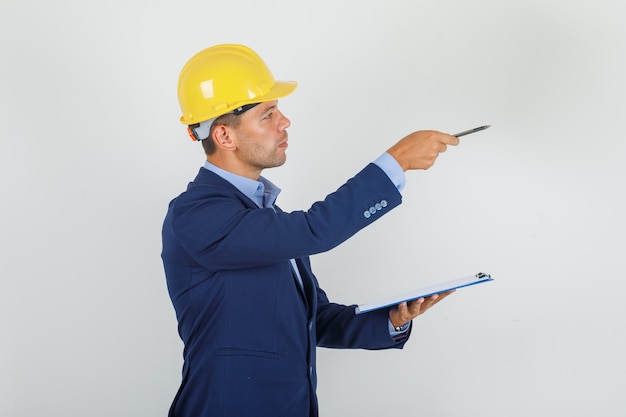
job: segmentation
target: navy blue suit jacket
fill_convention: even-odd
[[[308,210],[286,213],[270,208],[259,208],[231,184],[203,167],[185,192],[171,202],[163,226],[163,259],[169,293],[175,309],[184,346],[183,381],[170,410],[171,417],[192,417],[317,416],[315,347],[379,349],[401,348],[406,340],[394,341],[388,332],[388,309],[355,316],[354,307],[331,303],[312,272],[308,255],[326,251],[338,245],[401,203],[401,196],[384,172],[376,165],[370,164],[347,183]],[[303,289],[294,278],[289,259],[296,259],[303,283]]]

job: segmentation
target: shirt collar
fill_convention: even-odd
[[[259,207],[272,207],[281,191],[282,190],[261,175],[258,180],[253,180],[249,178],[238,175],[222,169],[207,161],[204,163],[204,168],[216,174],[230,183],[234,186],[251,200]]]

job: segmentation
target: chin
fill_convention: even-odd
[[[275,161],[275,162],[273,166],[275,167],[279,167],[285,164],[287,159],[286,156],[285,157],[279,160]]]

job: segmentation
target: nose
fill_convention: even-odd
[[[288,128],[291,124],[290,120],[285,116],[284,115],[282,112],[278,111],[280,115],[280,118],[278,126],[280,131],[282,131]]]

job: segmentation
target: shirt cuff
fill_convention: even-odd
[[[395,328],[389,319],[388,323],[389,333],[392,338],[402,335],[407,332],[411,324],[411,322],[410,321],[401,326],[399,331],[396,331]]]
[[[400,193],[404,187],[406,183],[406,178],[402,169],[398,162],[389,154],[386,152],[373,162],[373,163],[381,168],[387,175],[392,182],[396,187]]]

